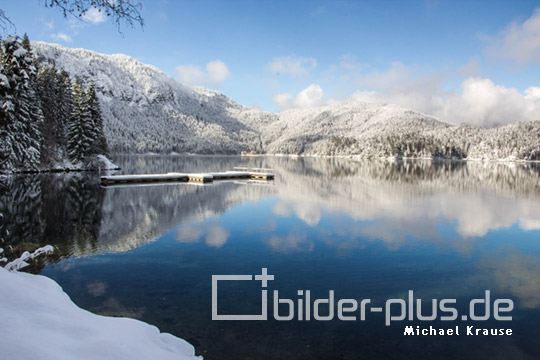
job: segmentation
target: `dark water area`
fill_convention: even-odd
[[[114,159],[123,169],[117,173],[209,172],[231,170],[236,166],[272,168],[277,178],[270,182],[244,181],[223,181],[202,185],[178,183],[100,187],[98,174],[49,174],[3,178],[0,182],[0,211],[3,215],[1,234],[12,253],[52,243],[57,250],[51,257],[28,270],[54,278],[79,306],[102,315],[135,317],[189,341],[205,359],[540,359],[540,216],[540,166],[536,164],[506,164],[355,161],[348,159],[258,157],[122,156]],[[261,290],[268,290],[267,320],[241,321],[212,320],[212,275],[253,275],[253,281],[219,281],[217,294],[219,315],[262,314]],[[443,329],[459,329],[459,335],[404,335],[406,326]],[[360,307],[343,315],[356,317],[355,321],[338,319],[338,300],[365,305],[365,320],[360,320]],[[510,321],[495,320],[494,313],[496,299],[511,299],[514,309],[500,315],[513,317]],[[512,335],[467,335],[467,328],[512,329]],[[469,304],[473,299],[484,299],[475,309],[476,316],[486,315],[486,303],[490,304],[486,320],[471,320]],[[449,299],[458,316],[453,321],[440,318],[451,314],[438,307],[443,299]],[[319,315],[332,320],[316,320],[314,315],[315,299],[330,301],[333,292],[333,315],[326,302],[319,302]],[[276,308],[281,317],[295,311],[291,320],[276,321],[275,290],[282,301]],[[266,286],[255,277],[265,269],[275,277]],[[435,298],[437,315],[433,321],[418,321],[418,310],[423,316],[433,315],[432,302]],[[306,320],[306,303],[310,303],[310,321]]]

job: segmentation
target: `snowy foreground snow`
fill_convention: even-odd
[[[55,281],[44,276],[10,271],[0,267],[0,286],[2,290],[0,297],[0,359],[52,359],[56,360],[89,359],[154,359],[165,360],[202,359],[195,356],[193,346],[181,339],[167,333],[160,333],[159,329],[141,321],[127,318],[115,318],[96,315],[80,308],[72,302],[70,298]]]

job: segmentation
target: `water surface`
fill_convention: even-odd
[[[126,156],[116,159],[124,173],[198,172],[231,170],[235,166],[274,168],[275,182],[225,181],[207,185],[171,184],[101,188],[96,174],[43,175],[12,178],[3,182],[0,207],[13,249],[51,243],[59,249],[47,263],[32,269],[56,280],[79,306],[103,315],[136,317],[191,342],[205,359],[398,359],[409,358],[432,359],[535,359],[540,357],[540,208],[540,167],[536,164],[514,164],[387,162],[334,159],[259,157]],[[512,321],[395,322],[386,327],[384,314],[368,313],[365,321],[286,321],[273,321],[271,296],[268,321],[211,321],[211,277],[215,274],[260,274],[263,267],[276,278],[268,283],[268,291],[278,290],[281,298],[299,300],[298,290],[310,290],[312,299],[329,297],[329,290],[334,290],[336,299],[371,299],[373,306],[384,306],[386,299],[406,299],[410,289],[427,304],[421,309],[429,315],[431,299],[455,298],[461,315],[471,299],[482,298],[488,289],[492,298],[510,298],[515,304]],[[260,311],[260,281],[220,282],[219,307],[223,314],[255,314]],[[460,336],[403,336],[405,325],[462,328]],[[512,329],[513,336],[466,336],[465,326]]]

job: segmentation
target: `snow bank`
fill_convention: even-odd
[[[118,165],[115,164],[104,155],[97,155],[97,157],[101,162],[104,165],[100,167],[103,170],[115,170],[119,169]]]
[[[21,257],[14,260],[5,265],[4,268],[10,271],[17,270],[21,269],[29,265],[25,260],[33,259],[38,256],[42,254],[51,253],[53,252],[53,248],[50,244],[45,246],[37,249],[31,254],[26,250],[21,256]],[[2,258],[0,261],[7,261],[7,258]],[[3,253],[3,248],[0,248],[0,254]]]
[[[0,266],[0,318],[2,322],[0,329],[0,357],[6,359],[77,360],[90,359],[156,359],[165,360],[202,359],[194,356],[194,348],[187,342],[168,333],[160,333],[158,328],[134,319],[105,317],[93,314],[80,308],[72,302],[68,296],[56,282],[44,276],[8,271]]]

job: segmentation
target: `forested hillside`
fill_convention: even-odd
[[[126,55],[105,55],[82,49],[71,49],[49,43],[23,41],[10,37],[2,41],[0,87],[2,133],[0,167],[3,171],[99,167],[97,154],[116,153],[276,154],[313,155],[327,156],[352,155],[369,158],[387,157],[503,160],[540,160],[540,121],[513,124],[495,128],[482,128],[465,125],[453,125],[436,118],[394,105],[349,101],[334,105],[272,113],[240,105],[218,92],[201,88],[186,87],[154,67],[143,64]]]
[[[96,169],[110,166],[109,161],[104,156],[107,152],[107,141],[104,134],[100,105],[92,80],[85,85],[75,78],[74,83],[68,73],[38,61],[34,56],[30,42],[26,36],[22,40],[17,37],[9,37],[1,41],[0,50],[0,171],[4,172],[23,171]]]

